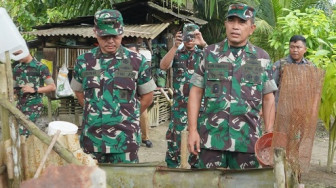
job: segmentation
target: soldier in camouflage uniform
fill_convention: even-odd
[[[273,64],[273,77],[279,89],[279,90],[275,92],[275,97],[276,105],[277,105],[279,97],[280,87],[281,73],[283,69],[284,65],[288,64],[309,65],[314,65],[313,63],[304,58],[304,55],[307,49],[306,44],[306,38],[300,35],[295,35],[290,38],[289,45],[289,55],[285,58],[283,58],[277,61]]]
[[[173,89],[174,89],[172,110],[171,117],[171,121],[166,136],[167,144],[168,148],[166,154],[166,162],[168,167],[175,168],[180,166],[180,155],[181,133],[182,131],[187,129],[187,107],[190,85],[190,79],[194,72],[195,67],[197,67],[196,63],[200,58],[203,52],[195,45],[206,46],[206,43],[198,29],[200,28],[194,24],[184,24],[183,33],[178,32],[175,37],[175,43],[174,45],[163,58],[160,63],[160,67],[162,70],[166,70],[171,67],[173,68]],[[195,161],[195,156],[193,159],[189,159],[189,162],[193,168]],[[177,49],[182,42],[183,40],[184,47],[181,49]]]
[[[205,48],[203,57],[191,80],[192,86],[189,97],[188,106],[188,119],[189,127],[188,147],[190,152],[199,156],[198,168],[216,168],[220,167],[233,169],[256,168],[260,166],[255,156],[254,146],[257,140],[261,135],[261,125],[259,111],[263,110],[265,126],[267,131],[271,131],[274,121],[274,98],[273,91],[278,90],[272,77],[272,72],[269,55],[263,50],[251,44],[247,39],[255,31],[254,18],[255,12],[253,8],[244,4],[233,4],[229,6],[227,18],[225,22],[226,32],[227,38],[223,41],[209,46]],[[204,93],[204,110],[197,123],[201,101]]]
[[[153,98],[153,90],[157,87],[151,77],[151,73],[150,68],[144,57],[137,53],[129,50],[121,45],[123,30],[123,18],[118,10],[105,9],[97,12],[94,17],[94,32],[98,41],[99,46],[84,54],[78,57],[74,70],[74,77],[71,82],[71,87],[74,90],[80,104],[84,107],[83,118],[83,128],[80,140],[81,145],[86,153],[91,153],[99,163],[136,163],[139,161],[138,156],[138,151],[141,139],[139,121],[140,113],[144,111],[151,103]]]
[[[47,66],[38,61],[30,55],[18,61],[21,62],[15,66],[13,70],[14,88],[15,93],[18,97],[17,108],[23,112],[29,119],[31,121],[35,123],[41,115],[43,106],[42,100],[43,94],[48,92],[55,91],[56,87]],[[29,131],[20,124],[20,134],[25,135],[30,135]],[[19,54],[20,52],[16,53]]]
[[[167,75],[166,71],[160,69],[160,65],[159,65],[161,60],[167,53],[166,45],[164,44],[153,44],[152,47],[153,54],[152,57],[152,73],[156,82],[156,85],[159,87],[165,87],[166,83],[166,79]]]

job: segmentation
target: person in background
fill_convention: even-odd
[[[148,116],[147,109],[145,109],[144,112],[141,113],[140,120],[141,135],[142,143],[145,144],[146,147],[151,148],[153,147],[153,145],[151,141],[149,139],[149,127]],[[128,43],[130,44],[125,44],[125,48],[126,46],[128,49],[141,54],[139,50],[139,48],[138,44],[132,43]],[[145,60],[150,62],[150,59],[145,57],[147,59]]]
[[[160,67],[162,70],[166,70],[172,67],[173,71],[173,87],[174,91],[173,96],[173,100],[171,120],[166,135],[167,144],[166,161],[168,167],[173,168],[178,168],[181,164],[181,132],[187,129],[187,105],[190,87],[190,79],[193,74],[199,60],[202,55],[202,51],[197,46],[205,47],[207,45],[203,38],[198,26],[194,24],[185,24],[183,28],[183,32],[176,32],[174,45],[162,59],[160,63]],[[195,156],[189,159],[189,164],[193,167],[197,160]],[[185,45],[180,50],[179,47],[181,44]]]
[[[305,37],[304,37],[300,35],[295,35],[290,38],[289,43],[289,55],[285,58],[283,58],[277,61],[273,64],[273,78],[275,81],[279,89],[275,92],[275,95],[276,107],[279,99],[279,94],[281,86],[281,74],[283,70],[284,65],[288,64],[307,65],[314,65],[313,63],[308,60],[304,58],[304,54],[305,54],[307,50]]]
[[[105,9],[96,12],[94,16],[94,32],[99,44],[99,46],[86,53],[79,56],[74,68],[74,77],[71,82],[71,86],[79,102],[84,107],[83,116],[83,129],[80,139],[81,146],[86,153],[90,153],[100,163],[139,163],[138,151],[141,140],[139,123],[140,115],[152,102],[153,96],[153,91],[156,87],[151,75],[150,68],[144,57],[137,53],[129,50],[121,45],[124,28],[123,18],[119,11],[110,9]]]
[[[259,168],[259,163],[256,158],[254,147],[257,140],[261,135],[261,119],[259,113],[262,107],[266,131],[271,133],[273,126],[275,113],[274,106],[274,97],[273,92],[277,90],[276,85],[272,77],[272,68],[270,58],[266,51],[251,44],[248,39],[253,33],[256,27],[254,23],[255,15],[255,9],[245,4],[230,4],[225,23],[227,38],[220,42],[209,46],[204,49],[204,55],[201,59],[199,66],[191,79],[192,87],[190,91],[188,105],[188,123],[189,129],[188,148],[191,153],[199,156],[198,168],[227,168],[234,169]],[[202,97],[204,97],[204,111],[199,115]]]
[[[38,61],[30,54],[29,55],[21,59],[17,65],[13,69],[13,81],[14,91],[17,96],[18,101],[17,104],[17,108],[28,117],[30,121],[36,123],[40,117],[42,113],[43,107],[42,98],[44,93],[52,92],[56,90],[56,86],[47,66]],[[30,135],[29,131],[21,125],[19,130],[21,135]],[[23,52],[16,52],[15,56]]]

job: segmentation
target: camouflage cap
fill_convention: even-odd
[[[236,16],[244,20],[248,20],[249,19],[254,18],[255,14],[255,9],[245,4],[240,3],[238,4],[232,4],[229,6],[228,13],[226,17],[227,18],[232,16]]]
[[[189,42],[194,40],[194,33],[192,33],[196,30],[199,30],[199,26],[195,24],[189,23],[187,24],[185,24],[183,28],[183,35],[182,33],[183,41],[185,42]]]
[[[99,36],[115,35],[119,35],[123,33],[124,30],[123,25],[124,27],[123,19],[121,13],[117,10],[108,9],[105,9],[95,12],[94,21],[96,33]]]

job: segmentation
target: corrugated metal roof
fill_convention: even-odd
[[[193,16],[180,14],[176,13],[171,10],[160,6],[152,2],[147,2],[148,6],[149,6],[160,11],[164,13],[167,13],[183,20],[183,21],[187,21],[195,23],[200,25],[204,25],[208,23],[207,21],[203,20]]]
[[[93,26],[75,26],[71,27],[59,27],[41,30],[37,30],[29,32],[26,33],[37,36],[65,36],[70,35],[77,36],[81,36],[85,38],[92,38],[94,37]],[[164,23],[160,24],[156,24],[134,25],[125,25],[124,30],[124,36],[127,37],[138,37],[142,38],[153,39],[157,36],[165,29],[169,26],[169,23]]]

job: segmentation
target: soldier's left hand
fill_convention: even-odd
[[[35,92],[34,88],[27,85],[21,86],[22,88],[21,89],[23,93],[35,93]]]
[[[195,45],[202,46],[200,47],[205,47],[207,44],[203,38],[201,32],[199,30],[195,30],[194,33],[195,38],[194,41]]]

